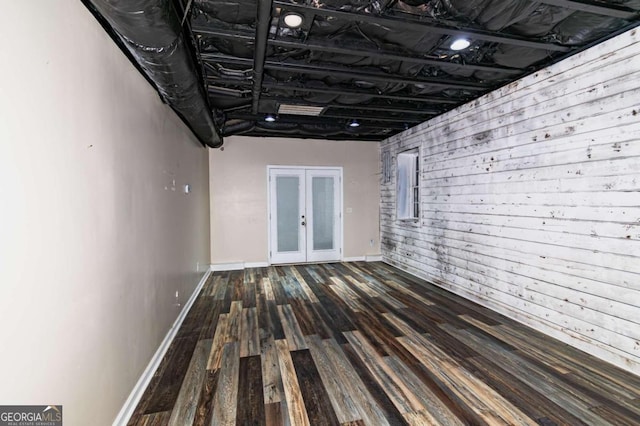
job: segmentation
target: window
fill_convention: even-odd
[[[384,150],[382,153],[382,184],[390,184],[392,181],[392,161],[391,152],[388,150]]]
[[[397,201],[396,210],[398,220],[419,220],[419,154],[418,149],[397,154]]]

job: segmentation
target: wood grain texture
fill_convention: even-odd
[[[262,376],[263,380],[263,386],[264,400],[266,404],[279,402],[284,400],[283,391],[284,393],[277,350],[275,345],[275,341],[272,336],[268,336],[262,340],[261,349]]]
[[[304,339],[304,336],[294,312],[290,305],[278,305],[278,311],[288,346],[291,351],[306,349],[306,343]]]
[[[231,342],[224,345],[217,388],[213,398],[213,410],[211,426],[219,426],[236,425],[236,420],[239,378],[239,367],[240,363],[239,346],[239,342]]]
[[[295,425],[306,426],[310,425],[309,420],[297,377],[287,342],[286,340],[277,340],[275,343],[281,374],[284,392],[287,406],[288,414],[291,424]]]
[[[264,401],[263,394],[263,388],[260,356],[250,356],[252,357],[241,358],[239,369],[239,388],[237,410],[236,424],[241,425],[262,425],[266,422]]]
[[[156,412],[172,410],[176,402],[182,383],[184,380],[192,355],[198,342],[196,336],[185,337],[185,338],[176,339],[171,344],[176,346],[174,351],[168,351],[168,355],[172,358],[166,360],[168,364],[161,377],[154,389],[152,390],[153,394],[149,396],[149,403],[145,410],[144,414],[150,414]]]
[[[180,338],[175,338],[128,425],[373,425],[606,425],[610,424],[636,426],[640,417],[640,378],[515,322],[474,303],[385,264],[356,262],[347,264],[298,265],[213,273],[193,307]]]
[[[171,414],[169,422],[169,426],[178,426],[186,423],[193,424],[197,411],[198,401],[204,380],[208,357],[212,342],[211,340],[200,340],[196,346],[194,351],[187,371]]]
[[[219,369],[222,357],[222,354],[226,340],[228,325],[228,314],[221,314],[218,320],[218,324],[214,336],[210,354],[208,360],[207,369],[212,370]]]
[[[260,353],[260,342],[258,326],[257,310],[254,306],[253,308],[243,309],[240,326],[240,356],[245,357],[259,355]]]
[[[316,336],[309,336],[307,340],[310,351],[318,371],[321,382],[328,393],[328,397],[339,422],[344,423],[357,420],[363,418],[358,408],[355,396],[349,392],[349,384],[339,367],[331,358],[328,352],[320,339]]]
[[[282,411],[282,404],[278,403],[269,403],[265,405],[265,426],[279,426],[285,424]]]
[[[219,370],[206,370],[203,384],[198,401],[198,405],[193,424],[195,426],[207,426],[211,424],[213,412],[212,408],[213,404],[213,396],[216,392],[219,374]]]
[[[168,424],[171,413],[172,412],[167,411],[159,412],[142,416],[140,421],[138,424],[141,426],[164,426]]]
[[[453,292],[502,313],[638,375],[640,371],[640,173],[640,91],[637,82],[640,77],[640,31],[631,31],[500,89],[381,143],[381,150],[393,157],[411,148],[420,150],[420,218],[416,223],[396,220],[397,189],[394,166],[392,181],[381,184],[381,246],[384,261],[426,279]]]
[[[306,411],[311,425],[336,425],[339,423],[330,401],[313,359],[308,350],[299,350],[291,353],[291,356],[303,399]]]

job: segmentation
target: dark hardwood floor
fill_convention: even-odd
[[[422,425],[497,424],[520,425],[640,425],[640,378],[610,365],[486,309],[381,263],[362,262],[259,268],[211,274],[141,400],[129,424],[134,425],[282,425]]]

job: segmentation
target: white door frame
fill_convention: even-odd
[[[306,252],[307,262],[337,261],[342,259],[341,230],[340,222],[342,217],[341,184],[341,177],[340,170],[333,168],[313,169],[305,168],[305,175],[306,183],[305,193],[307,226],[305,230],[307,247]],[[328,249],[314,249],[315,239],[315,235],[314,230],[316,222],[316,218],[313,213],[313,178],[330,178],[333,183],[333,189],[334,193],[333,198],[334,204],[331,216],[333,219],[333,247]]]
[[[273,241],[272,236],[273,233],[271,219],[271,211],[272,195],[270,178],[272,170],[276,169],[307,170],[329,170],[338,171],[338,183],[339,195],[337,198],[340,206],[336,209],[339,211],[337,224],[338,228],[336,243],[339,253],[339,257],[335,261],[342,261],[344,257],[343,246],[344,237],[343,214],[344,199],[343,182],[343,166],[303,166],[281,165],[268,165],[266,170],[267,174],[267,205],[268,251],[267,256],[269,264],[272,264],[272,255],[275,249],[272,245]],[[306,192],[306,188],[303,190]],[[305,217],[307,216],[305,212]]]
[[[306,202],[304,197],[306,189],[305,184],[306,170],[302,169],[285,168],[271,168],[269,171],[269,184],[268,211],[269,219],[268,223],[269,235],[269,263],[285,264],[306,262],[307,258],[307,244],[306,240],[307,236],[306,226],[301,226],[301,223],[306,222]],[[278,252],[277,234],[277,230],[279,219],[277,215],[276,199],[273,195],[277,194],[277,178],[284,177],[297,178],[298,182],[297,193],[299,197],[298,204],[298,214],[291,230],[297,232],[297,250]],[[271,180],[273,174],[275,179]]]

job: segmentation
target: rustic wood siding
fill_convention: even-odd
[[[640,375],[640,30],[632,30],[383,142],[381,149],[393,157],[391,183],[382,183],[381,220],[383,260],[433,282]],[[421,218],[418,224],[395,221],[395,159],[399,152],[419,147],[421,155]]]

